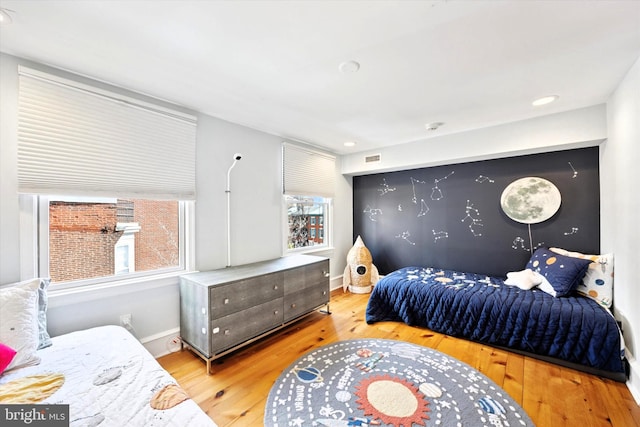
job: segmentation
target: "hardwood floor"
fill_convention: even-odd
[[[525,410],[538,427],[552,426],[640,426],[640,409],[624,384],[577,371],[491,347],[447,336],[422,328],[411,327],[401,323],[385,322],[367,325],[364,318],[368,295],[343,294],[342,289],[332,292],[331,309],[333,314],[327,315],[317,312],[274,334],[213,362],[213,375],[207,376],[204,361],[187,350],[176,352],[158,359],[161,365],[173,375],[184,389],[220,427],[262,426],[266,398],[273,383],[283,370],[297,358],[312,349],[335,341],[363,337],[397,339],[433,348],[461,360],[482,372],[508,392]]]

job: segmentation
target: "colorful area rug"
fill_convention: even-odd
[[[289,426],[406,426],[530,426],[534,425],[522,408],[503,390],[491,380],[468,365],[432,349],[400,341],[376,339],[358,339],[338,342],[314,350],[298,359],[281,374],[270,391],[265,410],[264,426],[282,427]]]

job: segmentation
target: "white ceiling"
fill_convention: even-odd
[[[640,1],[334,1],[82,0],[0,0],[0,8],[9,9],[13,24],[0,27],[0,51],[58,67],[161,98],[210,115],[284,137],[323,146],[337,153],[350,153],[604,103],[640,54]],[[558,102],[542,107],[530,106],[533,98],[551,94],[560,95]],[[362,65],[357,73],[341,73],[338,65],[353,59]],[[439,130],[428,132],[424,126],[431,122],[446,122]],[[356,148],[343,147],[344,141],[357,141]]]

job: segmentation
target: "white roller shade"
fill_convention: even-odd
[[[196,118],[192,116],[24,67],[19,68],[18,159],[18,177],[19,191],[23,193],[189,200],[195,199],[195,162]]]
[[[319,152],[288,143],[283,143],[283,193],[290,195],[309,195],[329,197],[333,197],[335,190],[335,157]]]

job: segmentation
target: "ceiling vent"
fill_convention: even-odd
[[[381,161],[381,154],[372,154],[374,155],[365,156],[365,163],[376,163]]]

